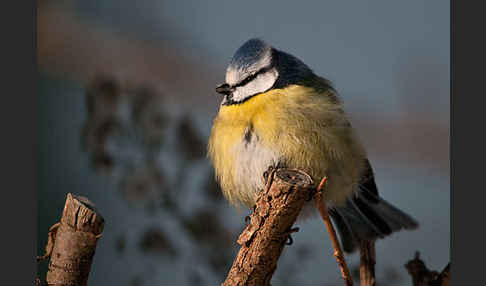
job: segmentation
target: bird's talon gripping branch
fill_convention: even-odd
[[[283,236],[286,236],[286,243],[284,244],[288,245],[292,245],[293,243],[293,237],[292,239],[291,234],[299,231],[299,228],[297,227],[293,228],[292,228],[283,234],[285,235]]]
[[[249,215],[245,217],[245,224],[248,225],[250,223],[251,219],[251,218]]]
[[[269,175],[273,173],[277,168],[273,166],[269,166],[267,170],[263,173],[264,180],[267,181],[268,181]]]
[[[314,198],[316,191],[317,190],[311,190],[309,193],[309,195],[307,199],[304,201],[308,202],[310,201]]]
[[[291,235],[289,234],[287,238],[287,240],[285,244],[288,245],[292,245],[293,244],[293,240]]]

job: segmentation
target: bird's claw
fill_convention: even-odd
[[[249,216],[245,216],[245,223],[246,225],[250,224],[251,220],[251,217]]]
[[[308,193],[308,198],[305,199],[306,202],[308,202],[312,200],[313,199],[316,192],[316,190],[310,190]]]
[[[289,234],[287,237],[287,239],[285,243],[287,245],[292,245],[293,243],[293,239],[291,235]]]
[[[286,236],[286,240],[285,244],[288,245],[292,245],[293,243],[293,239],[291,235],[292,233],[300,231],[299,230],[299,228],[297,227],[293,228],[292,228],[283,235]]]

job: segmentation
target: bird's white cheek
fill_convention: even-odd
[[[254,79],[245,85],[237,88],[233,93],[232,98],[233,100],[238,102],[247,99],[247,98],[256,94],[265,92],[273,86],[278,77],[278,73],[275,69],[271,69],[265,73],[259,75]]]

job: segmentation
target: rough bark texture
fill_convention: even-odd
[[[250,217],[250,222],[239,237],[237,243],[242,245],[225,281],[222,285],[226,286],[247,285],[270,285],[271,278],[276,268],[277,263],[289,234],[297,229],[291,229],[306,200],[310,198],[312,190],[312,181],[309,175],[297,170],[279,169],[270,173],[265,190],[258,197],[254,211]]]
[[[48,285],[87,285],[88,277],[98,238],[100,238],[104,225],[104,219],[87,199],[68,194],[59,226],[56,231],[46,278]]]
[[[360,248],[360,286],[376,286],[375,271],[376,258],[375,249],[375,244],[374,240],[369,242],[362,242]]]
[[[412,277],[413,285],[416,286],[450,286],[450,263],[446,266],[440,274],[436,271],[430,270],[426,267],[425,263],[420,259],[420,253],[416,252],[414,259],[409,261],[405,266],[409,273]]]

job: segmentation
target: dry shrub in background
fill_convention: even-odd
[[[175,233],[160,226],[150,225],[138,235],[139,250],[141,254],[169,258],[175,261],[197,249],[195,255],[200,263],[194,263],[193,269],[187,269],[193,285],[205,285],[202,273],[198,270],[201,266],[217,278],[222,279],[231,265],[235,250],[234,245],[235,230],[224,223],[223,207],[227,204],[222,198],[219,188],[214,181],[214,175],[206,159],[206,142],[194,125],[191,114],[183,112],[174,112],[174,108],[165,105],[163,94],[147,86],[136,86],[120,82],[109,76],[104,75],[96,78],[85,88],[87,116],[81,132],[82,148],[89,155],[91,164],[99,174],[107,177],[111,183],[115,184],[121,195],[131,207],[147,209],[147,218],[157,212],[163,212],[165,216],[164,220],[169,224],[177,224],[181,232]],[[127,234],[119,234],[115,247],[120,255],[126,254],[127,242]],[[198,168],[198,172],[202,174],[202,179],[195,183],[189,179],[194,173],[194,168]],[[181,247],[177,241],[182,236],[192,244],[193,248]],[[133,277],[132,285],[144,285],[145,280],[140,277]]]

